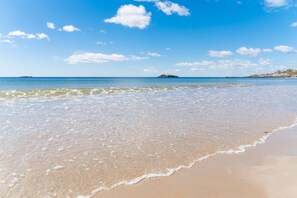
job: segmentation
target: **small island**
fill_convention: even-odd
[[[33,78],[33,76],[21,76],[18,78]]]
[[[170,74],[163,74],[159,76],[157,77],[159,78],[180,78],[178,76]]]
[[[279,71],[273,73],[263,74],[257,74],[249,76],[247,77],[254,78],[297,78],[297,69],[290,69],[283,71],[279,70]]]

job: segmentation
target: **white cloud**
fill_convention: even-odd
[[[279,46],[275,46],[274,49],[276,51],[278,51],[284,53],[296,53],[297,51],[297,50],[290,46],[280,45]]]
[[[214,64],[214,62],[212,61],[205,61],[207,60],[199,62],[198,61],[196,62],[185,62],[177,63],[176,66],[192,66],[190,67],[195,66],[208,66]]]
[[[230,51],[224,51],[226,50],[221,51],[209,50],[208,54],[210,55],[208,56],[215,57],[219,57],[220,58],[232,55],[234,54]]]
[[[9,39],[3,39],[5,40],[0,40],[0,44],[1,43],[13,44],[15,42]]]
[[[49,39],[48,35],[47,35],[43,33],[38,33],[36,35],[38,40],[39,39]]]
[[[238,54],[246,56],[257,56],[261,53],[261,49],[257,48],[253,48],[241,47],[242,48],[238,48],[236,51]]]
[[[271,49],[263,49],[262,52],[265,53],[270,53],[274,51]]]
[[[157,2],[159,0],[135,0],[133,1],[140,2]]]
[[[293,22],[292,24],[291,22],[291,27],[297,27],[297,22]]]
[[[104,30],[99,30],[99,34],[100,33],[106,34],[107,32]]]
[[[27,39],[36,39],[38,37],[36,35],[32,34],[28,34],[27,37]]]
[[[262,65],[272,65],[273,63],[273,61],[269,59],[266,59],[262,58],[258,60],[259,64]]]
[[[9,32],[7,36],[7,37],[11,38],[12,37],[18,37],[24,39],[49,39],[49,38],[46,34],[42,33],[33,34],[29,33],[26,33],[22,31],[18,30],[10,32]]]
[[[167,1],[162,2],[160,1],[156,1],[155,3],[159,10],[160,10],[166,14],[167,15],[171,15],[176,13],[177,14],[180,16],[189,16],[190,14],[189,9],[184,6],[182,6],[176,3],[171,2],[166,0]]]
[[[191,67],[191,69],[192,71],[197,70],[206,70],[204,69],[213,70],[218,70],[216,69],[225,70],[239,69],[254,67],[258,66],[258,64],[247,60],[236,59],[232,59],[230,60],[226,60],[210,61],[206,60],[198,62],[189,62],[177,63],[176,66],[186,66]]]
[[[184,6],[182,6],[176,3],[174,3],[168,0],[163,1],[157,0],[135,0],[133,1],[142,2],[151,2],[155,3],[156,7],[167,15],[177,14],[181,16],[189,16],[190,14],[189,9]]]
[[[150,59],[148,57],[134,56],[134,55],[130,57],[129,60],[136,61],[145,60]]]
[[[104,46],[108,45],[112,45],[114,43],[112,41],[108,42],[99,41],[95,43],[98,45],[100,45]]]
[[[150,24],[151,20],[151,13],[146,11],[145,7],[141,5],[139,6],[135,6],[131,4],[127,5],[124,5],[120,7],[117,11],[117,13],[114,17],[107,19],[104,20],[104,22],[109,23],[121,24],[121,25],[132,28],[136,28],[143,29],[147,27]]]
[[[145,72],[152,73],[156,73],[159,72],[152,67],[149,68],[145,68],[143,71]]]
[[[53,29],[55,29],[55,24],[50,22],[46,22],[48,23],[46,24],[48,28]]]
[[[289,0],[264,0],[265,5],[270,8],[275,8],[289,6],[290,4]]]
[[[161,57],[161,54],[154,52],[148,52],[148,55],[154,57]]]
[[[68,26],[64,26],[62,29],[63,31],[70,32],[80,31],[80,29],[76,27],[75,27],[72,25],[66,25]]]
[[[131,60],[133,61],[137,61],[147,59],[149,58],[145,57],[131,56],[130,57],[120,54],[105,54],[99,53],[81,52],[77,52],[64,60],[70,64],[85,63],[93,63],[100,64],[110,62],[118,62]]]
[[[26,33],[19,30],[17,30],[15,31],[10,32],[9,31],[8,36],[15,37],[22,37],[26,38],[27,36],[27,34]]]

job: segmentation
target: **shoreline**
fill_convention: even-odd
[[[186,197],[234,197],[253,197],[257,198],[268,197],[283,197],[290,198],[296,197],[297,193],[297,189],[293,187],[297,185],[297,167],[293,165],[297,163],[297,152],[296,148],[297,142],[297,128],[295,122],[294,126],[280,129],[279,133],[269,133],[269,136],[274,134],[267,143],[251,148],[246,152],[235,155],[224,153],[228,155],[216,155],[207,160],[202,161],[191,168],[176,172],[170,177],[162,177],[147,179],[133,185],[123,185],[108,191],[104,191],[92,196],[96,198],[137,197],[160,197],[158,198],[171,197],[177,198]],[[259,171],[256,175],[255,170]],[[279,180],[273,179],[279,177]],[[277,186],[285,186],[282,188]],[[269,170],[276,169],[275,171]]]
[[[246,153],[248,149],[257,147],[259,145],[266,143],[270,136],[276,133],[284,130],[288,130],[293,128],[297,128],[297,118],[291,125],[287,126],[283,126],[273,130],[270,132],[264,132],[265,136],[264,134],[262,137],[250,144],[241,145],[237,147],[237,149],[223,151],[219,151],[215,153],[209,154],[205,156],[199,158],[187,165],[181,165],[175,168],[171,168],[167,169],[167,172],[146,174],[128,181],[121,181],[115,184],[110,187],[100,187],[96,189],[93,190],[91,194],[87,195],[80,195],[76,198],[81,198],[102,197],[99,195],[103,194],[107,194],[118,188],[123,188],[131,186],[132,187],[146,181],[162,179],[163,178],[169,178],[173,175],[180,172],[183,172],[183,170],[191,169],[195,167],[198,163],[210,158],[214,158],[218,156],[224,156],[228,155],[239,154]]]

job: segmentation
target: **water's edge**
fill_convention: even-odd
[[[167,172],[159,173],[153,173],[147,174],[140,176],[128,181],[124,180],[117,183],[116,183],[110,187],[102,186],[98,188],[93,190],[90,195],[80,195],[76,197],[78,198],[90,198],[103,191],[108,191],[120,186],[125,185],[131,185],[136,184],[146,179],[161,177],[167,177],[173,175],[174,173],[183,169],[188,169],[192,168],[195,164],[203,160],[205,160],[211,157],[222,154],[238,154],[246,152],[248,148],[252,147],[256,147],[257,145],[265,143],[272,134],[279,131],[297,126],[297,117],[296,119],[291,125],[287,126],[280,127],[271,131],[252,143],[250,144],[241,145],[234,150],[230,150],[220,151],[201,157],[191,162],[190,164],[186,165],[181,165],[175,168],[173,168],[167,169]]]

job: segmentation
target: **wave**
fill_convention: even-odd
[[[46,97],[44,98],[53,97],[57,97],[78,96],[82,96],[93,95],[106,94],[124,92],[137,92],[152,91],[165,90],[188,89],[211,88],[215,88],[230,87],[239,86],[242,84],[230,83],[222,84],[192,85],[188,85],[166,86],[156,86],[144,87],[122,88],[113,88],[115,87],[107,88],[54,88],[50,89],[28,90],[10,90],[0,91],[0,99],[4,99],[25,98],[33,98]]]
[[[230,150],[220,151],[201,157],[191,162],[190,164],[186,165],[181,165],[175,168],[168,168],[166,172],[145,174],[141,176],[135,178],[131,180],[126,181],[128,180],[121,181],[109,187],[105,186],[101,186],[98,188],[93,190],[90,195],[80,195],[76,197],[78,198],[90,198],[103,191],[108,191],[120,186],[125,185],[131,185],[136,184],[146,179],[161,177],[165,177],[173,175],[176,172],[183,169],[188,169],[192,168],[195,164],[199,162],[214,156],[222,154],[237,154],[246,152],[248,148],[255,147],[259,144],[261,144],[265,143],[270,136],[274,133],[281,130],[292,128],[296,126],[297,126],[297,117],[296,120],[291,125],[282,127],[275,129],[269,133],[267,133],[259,139],[254,142],[250,144],[241,145],[234,150]]]

